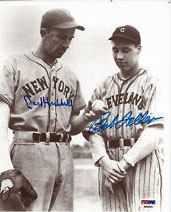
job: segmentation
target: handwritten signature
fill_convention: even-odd
[[[140,113],[137,117],[134,117],[132,116],[133,112],[131,111],[129,111],[126,115],[125,114],[121,120],[117,120],[119,119],[119,114],[116,115],[110,124],[109,125],[108,120],[109,116],[110,118],[111,112],[107,112],[103,114],[96,120],[93,123],[90,127],[88,131],[89,132],[98,132],[101,130],[105,130],[109,128],[111,128],[110,129],[114,127],[116,130],[120,128],[125,125],[126,127],[131,126],[135,126],[139,124],[150,124],[152,121],[164,118],[165,117],[152,117],[152,118],[148,115],[149,111],[147,110],[144,114]]]
[[[59,104],[59,102],[57,98],[56,101],[57,102],[49,101],[48,97],[44,98],[46,97],[40,97],[40,101],[34,102],[36,101],[30,101],[32,100],[28,97],[30,96],[24,95],[24,98],[27,108],[32,109],[33,109],[33,106],[37,106],[46,108],[46,106],[51,107],[51,106],[55,106],[59,107],[61,106],[72,107],[73,110],[73,107],[72,100],[70,100],[70,103],[68,99],[67,98],[66,102],[62,100],[62,97]]]

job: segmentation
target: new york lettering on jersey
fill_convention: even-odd
[[[25,84],[22,88],[24,90],[25,94],[26,95],[30,98],[32,96],[34,96],[43,90],[48,89],[49,89],[49,84],[48,86],[47,80],[45,76],[43,76],[41,77],[36,79]],[[53,75],[52,88],[62,93],[65,97],[65,98],[70,99],[75,96],[74,95],[72,92],[70,87],[65,84],[63,80],[61,80],[58,78],[54,76]]]

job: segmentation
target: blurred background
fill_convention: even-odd
[[[81,83],[82,91],[87,102],[90,97],[93,90],[99,82],[107,76],[119,71],[112,58],[111,45],[108,39],[117,26],[129,24],[134,26],[140,31],[142,39],[142,51],[140,59],[141,65],[152,73],[156,75],[161,82],[161,101],[159,104],[161,109],[165,114],[166,122],[170,123],[169,119],[170,115],[170,45],[171,30],[170,19],[170,4],[166,0],[136,1],[123,0],[113,1],[104,0],[92,1],[66,1],[0,1],[0,67],[9,55],[21,53],[36,49],[39,45],[40,39],[39,28],[40,30],[40,21],[43,13],[51,8],[61,7],[69,10],[75,17],[77,21],[87,29],[83,32],[77,30],[76,35],[69,49],[62,59],[76,74]],[[73,137],[71,144],[72,148],[75,166],[75,211],[94,211],[92,212],[100,211],[100,203],[98,195],[98,184],[97,180],[98,174],[98,170],[93,164],[90,153],[88,144],[81,134]],[[170,130],[167,124],[166,129],[166,140],[169,141],[165,143],[167,150],[170,143]],[[170,157],[169,152],[166,151],[166,161]],[[168,175],[165,178],[166,181],[170,182]],[[10,140],[13,133],[9,132]]]

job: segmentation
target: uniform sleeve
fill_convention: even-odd
[[[98,163],[99,160],[104,157],[107,156],[105,141],[104,134],[103,135],[104,131],[103,130],[99,130],[101,131],[95,133],[93,132],[89,132],[90,127],[92,126],[93,122],[90,122],[87,126],[86,128],[82,133],[84,137],[88,140],[90,145],[90,149],[95,166],[99,166]],[[99,100],[103,100],[102,99],[103,86],[98,86],[94,91],[92,95],[91,100],[92,102],[99,99]]]
[[[101,88],[99,87],[97,87],[94,91],[92,95],[90,100],[93,102],[93,101],[97,100],[101,100]],[[94,134],[94,132],[89,132],[90,127],[93,125],[93,122],[89,122],[91,123],[88,123],[86,128],[82,133],[86,140],[89,140],[89,135]],[[97,132],[95,133],[101,136],[103,136],[103,130],[98,131],[100,132]]]
[[[73,109],[73,113],[76,113],[85,108],[86,104],[84,99],[83,97],[83,93],[82,95],[80,84],[78,80],[77,79],[77,83],[76,94],[74,100]]]
[[[0,99],[7,103],[9,106],[10,108],[12,104],[14,99],[15,87],[16,74],[15,73],[15,63],[14,59],[10,58],[3,64],[2,69],[0,71]]]
[[[161,84],[158,82],[150,82],[145,91],[145,97],[147,98],[147,102],[145,110],[148,110],[150,118],[152,121],[144,127],[144,129],[141,134],[138,140],[134,145],[124,156],[125,160],[130,164],[133,166],[138,162],[144,158],[154,150],[158,150],[158,151],[162,158],[163,144],[163,130],[164,118],[162,110],[162,105],[160,87]]]
[[[149,84],[147,86],[145,91],[145,95],[144,95],[147,100],[145,111],[145,112],[148,111],[148,117],[149,115],[152,121],[146,126],[148,127],[156,125],[163,125],[164,119],[164,117],[162,105],[162,99],[161,88],[160,90],[161,85],[160,81],[158,81],[154,79],[155,80],[151,80]]]
[[[90,149],[92,155],[93,161],[95,165],[95,166],[99,166],[99,163],[98,163],[100,159],[104,157],[108,157],[108,154],[107,154],[105,145],[104,138],[101,136],[97,134],[93,134],[89,137]]]

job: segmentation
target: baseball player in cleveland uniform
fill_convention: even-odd
[[[106,78],[94,91],[92,98],[93,100],[98,99],[104,101],[107,107],[107,112],[101,116],[94,122],[89,125],[88,131],[83,133],[87,137],[89,135],[90,146],[92,155],[96,166],[99,166],[99,193],[101,198],[103,211],[128,211],[132,212],[139,211],[143,211],[153,209],[156,211],[160,208],[161,200],[162,178],[162,153],[161,155],[163,118],[156,108],[156,81],[149,75],[148,71],[140,67],[139,62],[139,56],[141,49],[141,40],[139,31],[132,26],[127,25],[116,28],[109,40],[111,40],[114,61],[119,68],[120,72]],[[146,208],[150,206],[152,208]]]
[[[0,174],[0,184],[1,188],[0,192],[2,210],[17,210],[46,211],[73,211],[73,162],[69,144],[71,139],[71,135],[79,133],[87,124],[90,121],[97,119],[97,114],[93,112],[91,101],[82,114],[79,116],[80,111],[86,106],[80,89],[80,85],[74,73],[67,67],[58,60],[65,52],[69,47],[71,41],[74,37],[75,29],[84,30],[83,26],[78,25],[68,11],[61,9],[54,9],[45,13],[42,18],[40,32],[42,39],[40,45],[36,51],[20,55],[14,56],[8,59],[0,73],[0,109],[1,113],[0,130],[1,139],[0,146]],[[14,138],[11,150],[11,159],[8,150],[8,138],[7,133],[8,125],[14,132]],[[95,112],[105,113],[105,108]]]

